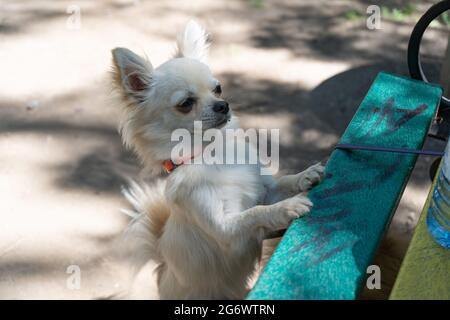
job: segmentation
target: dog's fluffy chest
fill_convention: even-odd
[[[232,165],[228,166],[217,166],[213,169],[215,172],[211,174],[214,186],[218,195],[224,203],[224,207],[225,211],[244,210],[259,204],[263,203],[267,192],[264,180],[260,174],[258,166],[242,165]]]
[[[263,204],[267,196],[267,186],[270,184],[272,177],[260,175],[260,165],[190,165],[178,168],[169,178],[167,192],[168,198],[180,204],[181,207],[186,207],[191,202],[188,189],[194,192],[203,194],[204,188],[208,189],[208,196],[201,201],[212,201],[207,197],[214,197],[222,203],[225,214],[229,212],[240,212],[259,204]],[[205,207],[205,202],[200,204]],[[197,200],[202,197],[196,197]]]

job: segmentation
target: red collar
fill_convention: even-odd
[[[163,168],[165,172],[169,174],[170,173],[174,170],[179,166],[183,164],[185,162],[178,163],[180,164],[176,164],[170,159],[168,159],[163,161]]]
[[[176,163],[174,162],[170,159],[164,160],[162,164],[164,171],[169,174],[170,173],[176,169],[178,167],[184,164],[186,160],[192,160],[201,153],[197,153],[197,154],[192,156],[189,158],[184,158],[179,159],[179,163]]]
[[[181,159],[180,158],[179,163],[176,163],[171,160],[172,159],[166,159],[168,160],[164,160],[162,165],[165,172],[169,174],[170,173],[173,171],[178,167],[184,164],[185,164],[185,160]],[[193,158],[196,156],[193,156],[188,159],[189,160],[195,159]]]

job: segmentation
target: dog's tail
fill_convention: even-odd
[[[123,210],[123,212],[130,216],[132,219],[125,233],[125,240],[132,253],[132,265],[137,273],[149,260],[153,260],[158,264],[162,264],[163,260],[158,250],[158,243],[170,214],[170,209],[164,195],[165,182],[160,180],[150,186],[146,184],[141,184],[131,181],[129,188],[123,189],[122,192],[133,207],[133,210]]]

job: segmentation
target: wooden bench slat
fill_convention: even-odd
[[[436,184],[437,174],[433,185],[430,190],[419,221],[398,275],[389,299],[398,300],[413,300],[417,299],[450,300],[450,250],[444,248],[438,245],[432,238],[428,232],[426,222],[426,218],[432,197],[433,191]]]
[[[325,180],[309,193],[315,207],[309,215],[292,223],[249,295],[247,299],[355,299],[366,276],[366,270],[372,259],[389,220],[396,207],[417,158],[415,155],[354,150],[335,150],[328,161]],[[384,73],[379,73],[358,110],[341,139],[341,143],[388,147],[419,149],[421,148],[442,94],[442,88],[421,82]]]

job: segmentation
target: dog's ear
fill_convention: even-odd
[[[152,66],[149,61],[137,55],[131,51],[125,48],[116,48],[112,50],[113,60],[113,81],[115,86],[123,91],[126,96],[132,97],[139,101],[142,101],[146,92],[150,87],[152,79]]]
[[[209,45],[208,40],[208,35],[204,29],[195,21],[191,20],[187,24],[183,32],[179,33],[177,37],[177,52],[175,57],[184,57],[198,60],[206,64]]]

